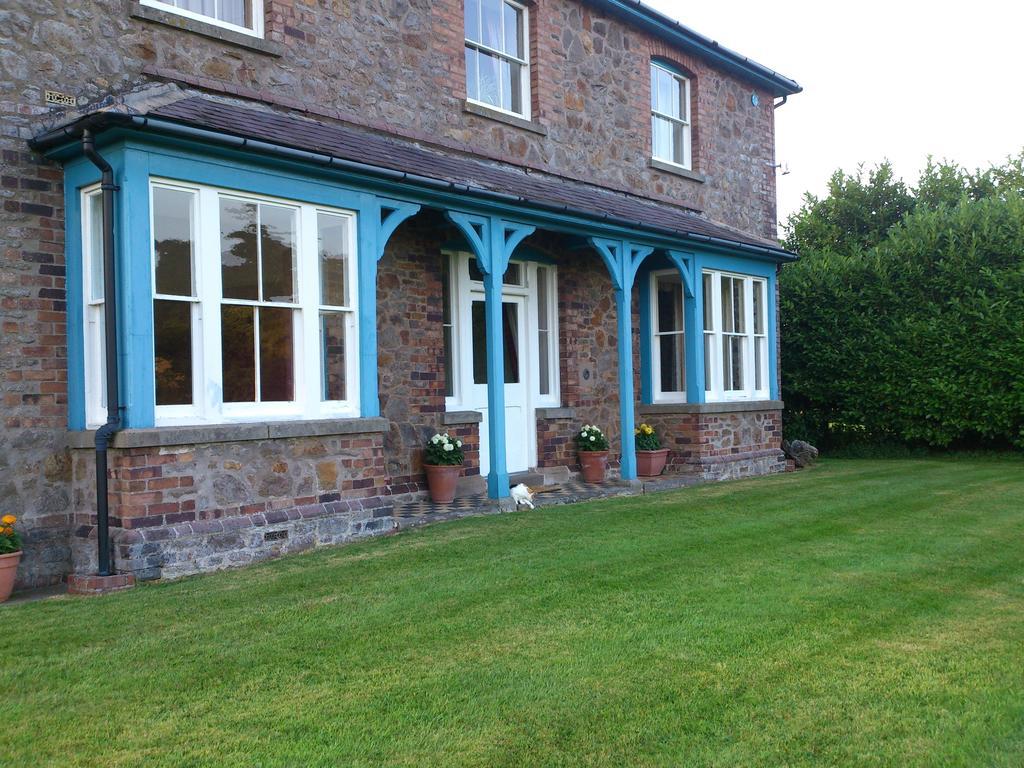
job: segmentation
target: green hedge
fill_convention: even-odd
[[[1024,202],[1018,194],[1000,194],[978,200],[964,194],[957,204],[917,205],[872,248],[859,241],[845,253],[809,248],[800,262],[784,268],[780,282],[783,350],[783,395],[789,410],[786,434],[828,444],[876,441],[940,447],[1024,447]],[[818,202],[809,197],[804,215]]]

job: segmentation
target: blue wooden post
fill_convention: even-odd
[[[420,210],[420,205],[381,198],[368,195],[361,209],[359,223],[359,256],[358,261],[360,392],[360,415],[364,417],[380,416],[380,404],[378,388],[377,299],[376,291],[378,263],[382,257],[387,243],[398,226]]]
[[[703,324],[703,288],[700,273],[696,268],[697,261],[694,253],[669,250],[666,256],[681,274],[684,292],[684,331],[686,386],[687,403],[705,403],[704,343]]]
[[[510,493],[505,444],[504,351],[502,305],[502,292],[503,278],[511,256],[515,249],[524,239],[535,231],[535,227],[508,222],[496,216],[478,216],[449,210],[446,215],[464,234],[477,258],[478,264],[484,276],[485,306],[485,329],[487,349],[489,455],[490,463],[487,481],[489,498],[496,499],[507,497]]]
[[[635,398],[633,378],[632,329],[632,288],[637,270],[644,259],[652,252],[653,248],[641,246],[625,241],[590,238],[589,242],[598,251],[612,276],[617,314],[621,445],[621,464],[620,473],[623,480],[633,480],[637,478],[635,440]]]

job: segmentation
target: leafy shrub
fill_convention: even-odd
[[[783,347],[783,394],[788,408],[786,434],[830,445],[853,445],[883,442],[936,447],[1024,447],[1024,200],[1019,193],[1021,161],[1012,161],[1006,169],[993,169],[982,176],[958,175],[948,166],[930,166],[919,188],[920,202],[867,248],[868,241],[859,236],[848,243],[835,242],[833,230],[815,246],[809,233],[827,230],[820,225],[801,227],[808,248],[800,262],[784,268],[780,282],[780,307]],[[810,199],[800,215],[818,217]],[[955,193],[958,182],[964,186],[958,198]]]

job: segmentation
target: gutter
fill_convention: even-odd
[[[343,158],[196,127],[159,118],[115,112],[99,112],[87,116],[71,124],[49,131],[29,140],[29,146],[34,150],[42,152],[83,135],[87,131],[115,127],[124,127],[153,131],[203,143],[212,143],[241,150],[249,150],[290,161],[307,163],[395,182],[471,195],[507,205],[515,204],[561,214],[569,213],[615,225],[648,230],[679,239],[736,250],[755,255],[785,261],[795,261],[797,256],[783,249],[747,243],[665,227],[660,227],[599,212],[583,211],[566,206],[546,203],[483,188],[385,168]]]
[[[802,88],[797,82],[702,35],[673,18],[662,13],[638,0],[588,0],[589,4],[600,7],[632,24],[684,49],[698,54],[737,74],[743,75],[770,90],[774,96],[794,95],[801,92]]]
[[[83,128],[81,138],[83,154],[101,171],[104,305],[105,339],[105,363],[107,402],[107,420],[95,433],[96,506],[97,516],[98,576],[112,576],[109,528],[108,473],[107,450],[111,439],[121,428],[117,352],[117,317],[115,275],[114,220],[114,192],[120,188],[115,184],[112,167],[95,149],[93,134],[91,128]]]

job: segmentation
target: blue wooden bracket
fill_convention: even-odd
[[[359,236],[358,281],[359,309],[359,386],[360,414],[364,417],[380,416],[380,406],[378,378],[377,299],[377,269],[387,244],[399,225],[421,210],[421,205],[365,194],[360,210],[360,217],[358,221]]]
[[[696,290],[694,270],[694,265],[695,261],[694,254],[671,250],[665,251],[668,258],[680,273],[683,283],[686,297],[693,298]]]
[[[378,198],[379,212],[379,221],[377,241],[377,261],[382,258],[385,248],[391,237],[399,225],[420,211],[422,207],[417,204],[381,198]]]
[[[459,228],[466,238],[484,275],[485,311],[485,327],[487,350],[488,396],[488,446],[489,450],[488,495],[496,500],[510,495],[506,450],[504,347],[502,315],[502,294],[503,278],[510,259],[516,248],[523,240],[535,231],[535,227],[508,221],[496,216],[480,216],[457,211],[446,211],[447,218]]]

